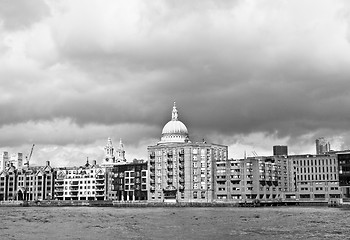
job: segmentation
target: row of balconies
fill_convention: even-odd
[[[54,191],[57,192],[63,192],[64,191],[63,187],[61,188],[55,188]]]
[[[173,179],[172,178],[168,178],[167,181],[169,183],[173,183]],[[184,179],[183,178],[179,178],[179,182],[182,183],[184,183]]]
[[[68,192],[68,195],[75,196],[79,195],[78,194],[78,191],[73,191],[75,192],[70,191],[72,192]]]
[[[261,180],[271,180],[269,181],[274,180],[280,179],[282,178],[277,175],[272,176],[268,176],[260,175],[258,179]]]
[[[69,184],[72,185],[79,185],[79,181],[70,181]]]
[[[151,169],[149,176],[152,178],[155,177],[155,173],[154,170],[156,169]],[[167,173],[168,176],[173,176],[174,174],[174,172],[169,170]],[[184,174],[185,173],[181,170],[178,171],[179,175],[179,176],[183,176]]]
[[[278,186],[278,181],[273,181],[269,180],[269,181],[260,180],[259,182],[261,186],[269,185],[270,186],[275,185],[273,186]]]
[[[233,180],[237,179],[241,179],[241,176],[239,175],[230,175],[230,179]]]
[[[150,154],[150,158],[154,158],[156,154],[154,153],[156,152],[151,152]],[[178,152],[179,154],[180,155],[184,155],[184,149],[182,149]],[[173,156],[173,151],[168,151],[167,154],[169,156]]]
[[[271,170],[259,169],[259,172],[262,173],[276,173],[281,172],[279,170],[275,169]]]
[[[182,191],[185,189],[183,185],[179,184],[178,188],[181,192]],[[154,192],[156,188],[154,187],[156,186],[150,186],[149,190],[152,192]]]
[[[155,184],[155,180],[154,179],[150,179],[150,184]],[[172,178],[168,178],[167,181],[168,182],[172,183],[173,181],[173,179]],[[179,178],[179,182],[182,183],[184,182],[184,179],[183,178]]]
[[[231,178],[231,184],[240,184],[241,180],[232,180]]]

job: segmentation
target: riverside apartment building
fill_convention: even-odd
[[[162,135],[160,140],[156,145],[148,147],[148,165],[149,179],[148,177],[149,186],[148,201],[155,202],[212,202],[215,197],[215,184],[214,177],[215,165],[217,161],[226,161],[228,149],[227,146],[216,144],[209,144],[204,141],[193,143],[190,140],[187,128],[178,118],[178,111],[174,102],[171,120],[165,125],[162,131]]]
[[[55,182],[54,199],[57,200],[106,200],[106,173],[105,169],[96,164],[96,160],[92,165],[88,162],[83,166],[77,167],[73,167],[57,168],[55,171]]]
[[[281,201],[285,202],[292,201],[304,201],[327,202],[333,199],[339,199],[341,195],[339,183],[338,160],[336,154],[323,154],[321,155],[290,155],[262,157],[251,157],[244,159],[230,159],[227,161],[217,162],[215,174],[216,184],[216,201],[251,202],[255,200],[268,203]]]

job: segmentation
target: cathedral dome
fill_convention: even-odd
[[[162,134],[188,134],[188,131],[186,126],[180,121],[179,120],[175,121],[171,120],[165,125],[162,131]]]
[[[178,112],[175,103],[174,104],[172,112],[172,118],[163,128],[161,141],[158,143],[181,143],[188,142],[188,131],[186,126],[179,120],[178,119]]]

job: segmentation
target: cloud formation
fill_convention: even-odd
[[[0,5],[0,112],[1,143],[4,149],[16,149],[32,141],[40,143],[44,158],[54,157],[59,153],[45,151],[57,145],[65,152],[72,153],[75,148],[90,149],[93,144],[102,144],[109,135],[117,141],[121,136],[136,156],[146,156],[145,146],[155,144],[165,123],[169,120],[173,100],[177,101],[181,120],[186,124],[194,140],[206,139],[231,146],[229,154],[233,157],[242,157],[244,149],[257,149],[262,154],[270,154],[273,144],[288,144],[292,152],[314,151],[313,144],[316,137],[323,136],[333,139],[342,139],[341,146],[350,146],[348,124],[350,116],[348,108],[349,102],[350,49],[349,42],[349,4],[345,1],[302,1],[284,2],[239,0],[235,1],[154,1],[150,2],[136,1],[59,1],[48,0],[44,1],[16,1],[16,7],[5,1]],[[101,158],[104,152],[96,146]],[[65,146],[70,146],[70,150],[64,150]]]
[[[28,0],[30,1],[22,0],[15,1],[7,0],[3,0],[0,4],[0,16],[2,25],[4,26],[6,30],[14,30],[25,29],[34,23],[39,21],[48,16],[50,12],[49,8],[43,0]]]

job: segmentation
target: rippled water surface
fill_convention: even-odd
[[[350,239],[350,211],[332,208],[292,207],[246,208],[143,208],[79,207],[1,207],[0,212],[1,219],[0,226],[0,239]]]

